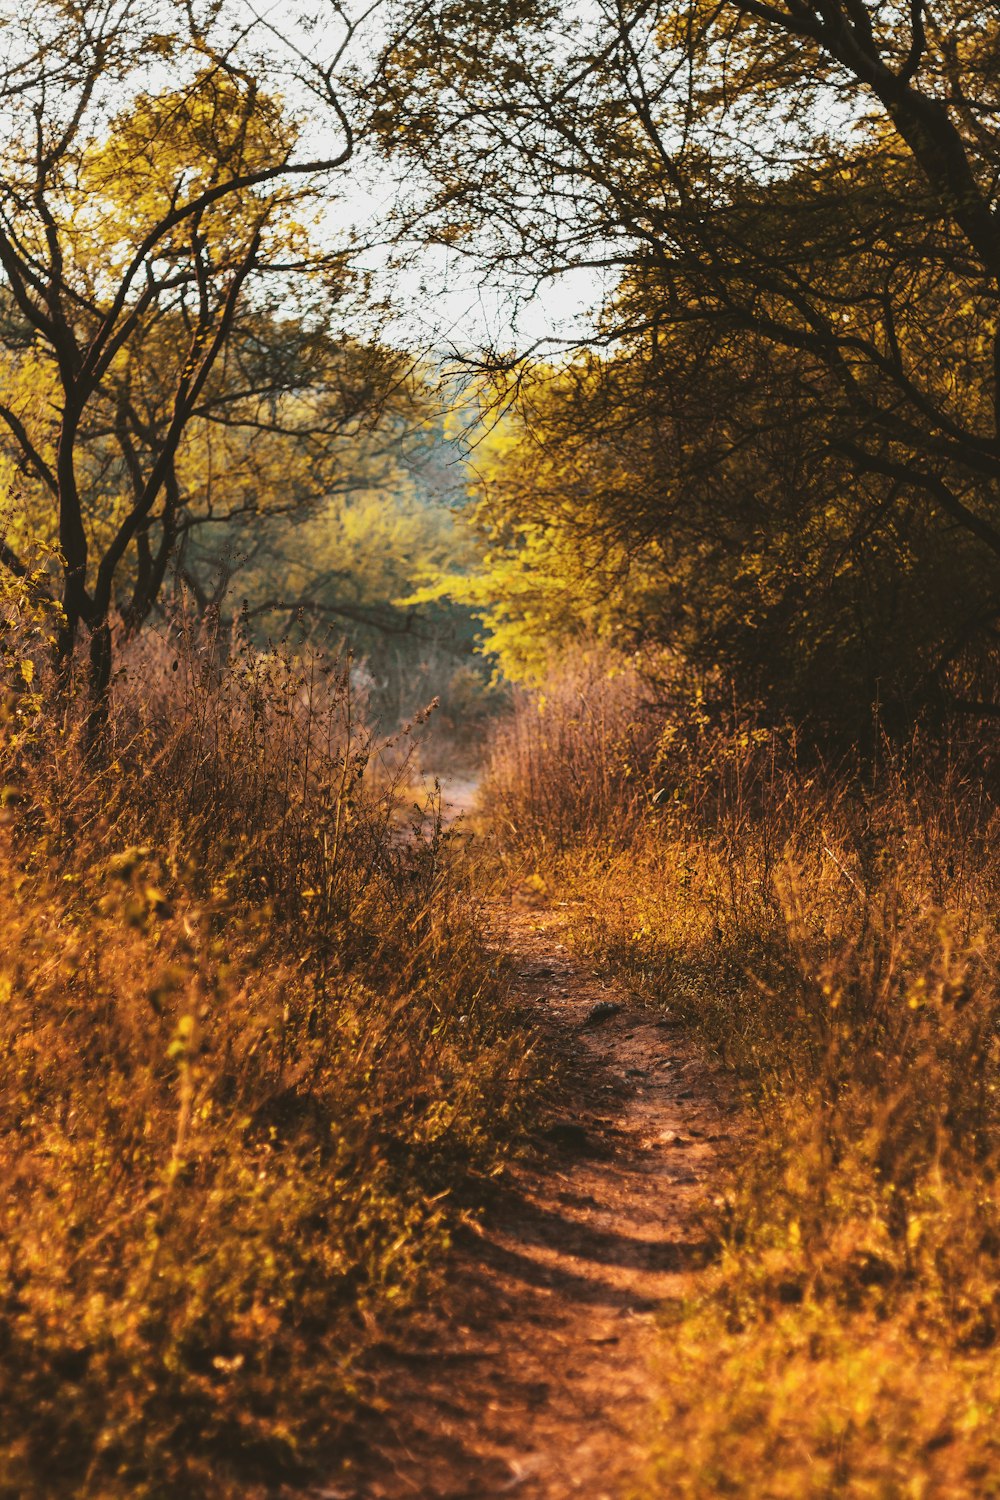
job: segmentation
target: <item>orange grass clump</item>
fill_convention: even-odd
[[[338,1442],[362,1389],[365,1348],[436,1273],[453,1219],[452,1201],[493,1168],[531,1099],[540,1065],[481,937],[441,825],[407,828],[395,788],[403,776],[359,721],[347,665],[259,652],[183,626],[138,640],[124,655],[101,737],[89,743],[85,711],[47,680],[39,644],[9,621],[3,644],[8,691],[2,731],[3,820],[0,829],[0,1175],[0,1496],[251,1496],[335,1462]]]
[[[566,897],[576,944],[626,977],[638,996],[683,1016],[741,1083],[750,1123],[731,1182],[704,1210],[719,1253],[698,1303],[673,1310],[663,1348],[649,1469],[635,1493],[660,1497],[980,1496],[1000,1493],[1000,946],[1000,809],[987,737],[879,746],[878,757],[833,769],[798,750],[795,734],[766,727],[669,673],[606,672],[600,664],[554,685],[543,700],[524,699],[496,737],[488,792],[511,864]]]

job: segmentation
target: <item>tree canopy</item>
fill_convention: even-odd
[[[6,18],[10,43],[0,81],[0,105],[7,141],[0,173],[0,341],[6,370],[0,417],[14,508],[1,559],[15,575],[34,573],[22,548],[38,538],[59,549],[60,653],[70,659],[81,625],[90,635],[93,686],[99,694],[111,668],[110,616],[116,607],[131,630],[147,617],[185,530],[223,510],[228,519],[258,509],[257,487],[241,488],[238,473],[250,432],[284,433],[317,459],[335,434],[375,407],[398,362],[337,336],[337,312],[353,282],[344,251],[319,232],[320,219],[358,143],[336,70],[354,31],[345,14],[327,17],[320,31],[306,10],[295,11],[282,41],[270,26],[237,7],[161,2],[140,8],[117,0],[84,8],[45,1]],[[225,451],[225,498],[212,481],[212,445]],[[295,39],[295,28],[319,41],[308,55]],[[322,104],[322,130],[310,118]],[[294,483],[282,503],[296,503]]]
[[[108,682],[113,618],[133,632],[148,618],[173,567],[200,598],[239,565],[259,610],[289,611],[306,593],[318,613],[392,629],[430,562],[452,582],[422,585],[425,601],[447,589],[474,605],[510,673],[529,676],[559,642],[596,634],[629,645],[667,641],[701,664],[722,665],[784,712],[855,726],[876,698],[904,719],[932,704],[992,712],[1000,598],[1000,207],[997,202],[1000,21],[980,5],[810,0],[598,0],[581,7],[544,0],[429,0],[417,10],[385,0],[377,16],[294,5],[280,27],[234,3],[72,6],[48,1],[9,11],[0,92],[8,145],[0,172],[0,475],[9,494],[0,559],[9,572],[57,595],[63,662],[87,635],[95,692]],[[476,527],[488,555],[473,575],[445,554],[460,544],[410,501],[402,442],[422,361],[376,337],[387,297],[333,207],[361,156],[366,180],[398,188],[394,222],[378,234],[464,258],[478,280],[538,298],[563,273],[591,269],[608,289],[588,337],[565,349],[496,347],[479,354],[501,423],[475,456]],[[379,520],[370,497],[393,488],[397,500]],[[31,552],[39,543],[51,559],[40,575]]]
[[[784,676],[790,704],[821,666],[841,679],[847,698],[887,692],[910,705],[941,693],[978,703],[995,646],[1000,597],[1000,402],[997,300],[1000,253],[996,166],[1000,25],[981,5],[865,5],[862,0],[725,0],[722,4],[600,3],[590,6],[429,4],[385,57],[385,108],[405,121],[385,140],[417,161],[434,234],[532,291],[571,267],[601,266],[613,283],[589,356],[558,376],[543,430],[572,458],[564,485],[544,461],[567,525],[660,573],[670,603],[644,626]],[[494,349],[484,361],[510,383],[529,351]],[[536,524],[538,506],[525,485],[511,524]],[[775,671],[783,639],[800,650],[796,673]],[[585,449],[590,476],[580,498],[580,462]]]

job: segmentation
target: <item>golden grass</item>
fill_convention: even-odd
[[[90,751],[71,698],[57,711],[39,652],[27,657],[23,632],[5,635],[8,694],[1,751],[5,809],[0,834],[0,1174],[0,1496],[250,1496],[335,1465],[339,1440],[363,1387],[364,1352],[439,1271],[452,1224],[513,1139],[537,1089],[540,1064],[479,931],[477,915],[440,825],[407,833],[394,787],[405,774],[358,723],[346,666],[270,655],[181,628],[133,646],[115,685],[106,737]]]
[[[648,1472],[635,1494],[666,1497],[976,1496],[1000,1493],[1000,1198],[1000,973],[997,920],[1000,885],[1000,820],[986,742],[880,746],[878,762],[833,770],[800,754],[790,733],[765,732],[747,716],[713,707],[679,683],[620,674],[603,690],[598,670],[555,686],[541,707],[526,699],[496,741],[489,794],[511,859],[569,900],[576,944],[626,977],[639,996],[684,1015],[743,1088],[749,1127],[738,1165],[706,1215],[720,1252],[697,1303],[673,1310],[663,1344]]]

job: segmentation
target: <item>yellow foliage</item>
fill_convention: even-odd
[[[643,610],[646,593],[654,588],[659,551],[653,544],[640,562],[607,536],[588,497],[588,486],[613,487],[617,475],[602,469],[601,451],[585,447],[575,453],[552,441],[548,432],[540,442],[534,426],[544,426],[548,412],[557,412],[562,395],[558,374],[543,371],[531,408],[513,410],[479,439],[470,458],[472,505],[465,518],[478,547],[478,562],[459,571],[449,568],[403,602],[422,603],[444,598],[472,607],[483,626],[482,645],[510,681],[541,686],[557,661],[587,643],[619,642],[631,633]]]

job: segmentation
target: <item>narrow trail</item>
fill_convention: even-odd
[[[734,1124],[723,1084],[705,1065],[678,1023],[632,1005],[626,992],[595,977],[563,946],[559,911],[513,910],[498,918],[497,943],[514,957],[524,997],[571,1061],[563,1113],[528,1157],[512,1165],[478,1226],[463,1233],[455,1247],[445,1297],[417,1319],[404,1344],[384,1349],[363,1447],[350,1481],[324,1493],[350,1500],[483,1500],[510,1494],[529,1500],[617,1500],[642,1458],[640,1431],[652,1391],[648,1364],[664,1347],[657,1317],[663,1301],[690,1293],[706,1255],[695,1206],[711,1185]]]

